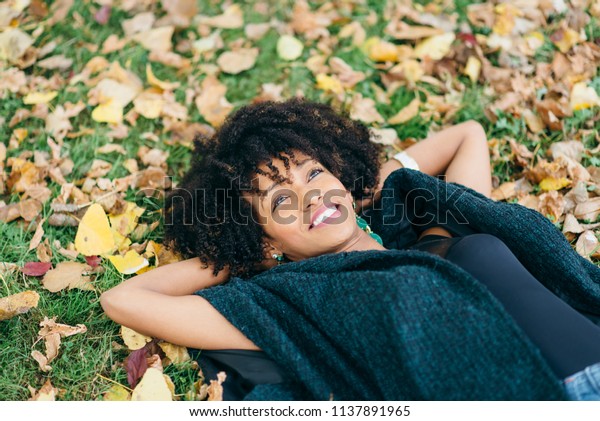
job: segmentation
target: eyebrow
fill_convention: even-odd
[[[267,189],[265,195],[261,198],[261,202],[263,202],[267,195],[277,186],[281,184],[282,183],[275,182],[268,188]],[[299,168],[303,167],[306,163],[313,160],[313,158],[308,158],[304,160],[298,162],[298,168]]]

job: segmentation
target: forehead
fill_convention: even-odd
[[[271,162],[272,167],[277,168],[279,176],[286,177],[290,176],[285,167],[284,161],[276,157],[274,157]],[[257,187],[262,190],[266,189],[268,187],[273,183],[273,179],[262,174],[256,174],[256,179],[259,185]],[[294,151],[294,160],[301,163],[307,160],[315,160],[311,156],[299,151]],[[266,163],[262,163],[256,167],[269,175],[275,175],[274,171]],[[291,156],[286,154],[281,154],[289,159],[290,170],[293,170],[297,165],[292,160]]]

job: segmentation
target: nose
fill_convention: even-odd
[[[313,189],[309,189],[309,190],[305,192],[304,199],[304,204],[305,202],[307,208],[312,206],[316,209],[320,204],[322,201],[322,195],[320,191]]]

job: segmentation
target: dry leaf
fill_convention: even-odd
[[[228,102],[225,95],[227,89],[225,85],[221,84],[219,80],[213,76],[207,76],[203,81],[201,87],[202,89],[201,94],[196,97],[195,103],[200,113],[206,121],[215,127],[219,127],[224,121],[227,116],[233,109],[233,105]]]
[[[148,260],[141,256],[134,250],[130,250],[123,256],[119,255],[111,256],[107,256],[110,261],[119,272],[125,274],[131,274],[135,273],[149,265]]]
[[[576,251],[582,256],[589,259],[590,255],[598,254],[598,250],[600,249],[600,245],[598,239],[592,230],[589,230],[582,232],[578,239],[575,246]]]
[[[43,386],[37,391],[33,388],[29,386],[29,389],[32,396],[29,400],[32,401],[55,401],[58,393],[58,389],[53,386],[50,379],[47,379]]]
[[[75,240],[75,246],[76,250],[86,256],[104,255],[112,252],[115,248],[115,243],[110,225],[107,217],[101,205],[97,204],[92,204],[81,220],[78,229]]]
[[[160,370],[151,367],[147,369],[144,375],[139,383],[133,391],[131,399],[133,401],[172,401],[173,398],[171,390],[163,374]]]
[[[52,292],[57,292],[66,288],[71,289],[76,288],[84,290],[94,290],[93,286],[90,282],[90,276],[84,276],[84,273],[90,272],[92,268],[86,264],[75,262],[62,262],[57,264],[55,269],[49,270],[45,275],[42,281],[44,287]]]
[[[28,251],[30,251],[37,248],[41,241],[44,234],[43,223],[44,223],[46,219],[44,217],[38,224],[36,228],[35,232],[30,242],[29,246]]]
[[[365,123],[369,124],[375,122],[381,123],[385,121],[384,120],[377,110],[375,106],[375,101],[370,98],[363,98],[360,93],[356,93],[353,97],[352,100],[350,112],[350,117],[351,119],[363,121]]]
[[[232,74],[237,74],[251,68],[255,65],[258,54],[258,48],[249,48],[247,49],[240,49],[236,51],[231,51],[225,52],[218,57],[217,63],[224,72]]]
[[[100,122],[116,124],[121,122],[123,118],[123,107],[115,98],[110,98],[109,100],[99,105],[93,110],[91,115],[93,120]]]
[[[149,51],[170,51],[172,47],[171,39],[174,32],[174,26],[164,26],[135,34],[132,38]]]
[[[345,91],[340,81],[337,77],[324,74],[321,73],[316,76],[316,88],[326,91],[330,91],[336,94],[341,94]]]
[[[45,104],[49,102],[53,99],[58,95],[58,91],[51,91],[47,92],[34,92],[27,95],[23,98],[23,102],[28,105],[37,104]]]
[[[15,294],[0,299],[0,321],[10,319],[16,315],[26,313],[32,308],[37,307],[39,299],[39,294],[34,291],[26,291]]]
[[[137,350],[142,348],[153,339],[145,335],[139,333],[125,326],[121,326],[121,335],[125,344],[131,350]]]
[[[36,343],[41,340],[44,340],[46,352],[46,355],[42,354],[36,350],[32,351],[31,355],[38,363],[42,371],[47,372],[51,370],[50,364],[54,358],[58,355],[58,352],[62,338],[81,333],[85,333],[87,329],[83,324],[79,324],[75,327],[64,324],[56,324],[56,316],[49,320],[48,317],[44,317],[44,320],[39,323],[41,328],[38,333],[38,337]]]
[[[23,56],[28,48],[33,45],[34,39],[19,28],[9,28],[0,34],[0,60],[5,60],[9,62],[14,63]]]
[[[210,380],[210,384],[207,391],[208,393],[208,401],[223,401],[223,390],[222,383],[226,380],[227,376],[226,373],[221,371],[217,375],[217,380]]]
[[[176,364],[185,362],[190,360],[191,358],[186,347],[181,346],[172,344],[167,342],[161,342],[158,344],[163,351],[164,351],[166,355],[171,362]]]
[[[580,82],[573,85],[570,97],[570,105],[573,110],[578,110],[600,106],[600,98],[593,87],[588,87],[585,82]]]
[[[291,61],[298,59],[302,54],[304,46],[301,41],[294,37],[290,35],[283,35],[278,40],[276,49],[279,57],[284,60]]]
[[[406,106],[402,109],[395,115],[388,119],[388,123],[393,125],[405,123],[406,122],[418,115],[420,105],[420,101],[418,97],[416,97]]]
[[[128,389],[121,385],[113,384],[103,395],[103,401],[127,401],[131,400],[131,394]]]
[[[243,25],[243,13],[241,8],[239,4],[233,4],[227,8],[223,14],[217,16],[209,17],[200,16],[198,20],[200,24],[201,23],[220,28],[229,29],[241,28]]]
[[[451,46],[455,39],[455,34],[451,32],[431,37],[417,44],[414,51],[415,56],[422,59],[428,57],[434,60],[441,60],[450,50]]]

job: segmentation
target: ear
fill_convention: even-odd
[[[282,254],[281,247],[280,247],[278,242],[273,240],[266,240],[264,241],[263,242],[263,257],[266,259],[273,259],[273,254]]]

